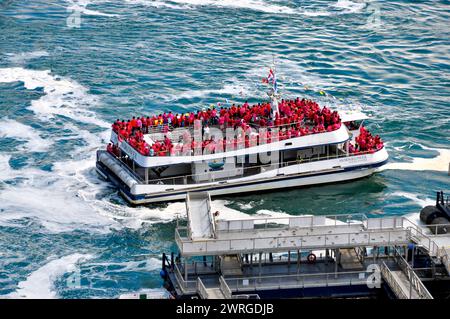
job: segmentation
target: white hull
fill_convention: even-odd
[[[204,191],[209,191],[211,196],[228,195],[306,186],[347,181],[361,178],[371,175],[376,169],[387,161],[388,155],[384,148],[376,153],[328,159],[303,163],[265,170],[257,174],[245,177],[239,177],[231,178],[226,181],[212,181],[194,184],[174,184],[166,181],[166,184],[141,184],[132,175],[119,165],[117,160],[107,154],[102,154],[97,161],[108,167],[109,171],[98,166],[97,169],[102,176],[106,176],[117,184],[122,195],[132,204],[140,204],[171,201],[184,200],[187,192]]]
[[[210,192],[211,196],[216,196],[248,193],[262,191],[274,190],[286,188],[291,188],[329,183],[342,182],[361,178],[369,176],[374,172],[376,168],[367,168],[365,169],[361,169],[349,171],[348,172],[344,171],[328,174],[308,177],[300,176],[297,178],[284,179],[279,181],[273,181],[262,183],[253,183],[249,185],[237,185],[232,187],[216,189],[211,185],[209,186],[199,187],[199,185],[192,185],[193,187],[182,189],[185,191],[199,190],[204,191],[206,190]],[[186,193],[147,198],[139,200],[135,200],[129,197],[126,193],[121,190],[121,194],[131,203],[136,204],[163,202],[170,201],[185,200],[186,196]]]

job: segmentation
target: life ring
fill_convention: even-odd
[[[312,253],[310,253],[307,257],[308,262],[311,263],[315,263],[316,259],[316,255]]]

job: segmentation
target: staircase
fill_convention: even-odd
[[[223,275],[226,276],[239,276],[243,275],[242,269],[241,266],[241,261],[239,256],[237,255],[226,255],[228,256],[223,256],[221,262],[221,270]]]

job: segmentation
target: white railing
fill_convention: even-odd
[[[398,265],[407,278],[410,284],[409,299],[413,299],[412,292],[414,290],[417,292],[419,299],[433,299],[432,295],[429,292],[415,272],[406,260],[402,256],[398,249],[395,249],[394,256]]]
[[[337,248],[361,246],[398,245],[405,245],[409,243],[409,235],[408,230],[403,229],[360,232],[348,232],[332,234],[309,235],[278,237],[265,237],[233,239],[215,239],[197,240],[193,241],[186,237],[182,238],[179,233],[180,227],[176,231],[176,241],[180,250],[183,255],[199,255],[232,254],[253,251],[280,251],[286,249],[311,249],[333,247]]]
[[[200,277],[197,277],[197,292],[202,299],[209,299],[209,296],[205,286],[204,285]]]
[[[219,279],[220,289],[225,297],[225,299],[232,299],[232,292],[230,288],[226,282],[223,276],[220,276]]]
[[[418,245],[421,246],[427,250],[431,257],[432,256],[439,256],[440,250],[439,252],[439,247],[432,238],[431,238],[426,234],[422,231],[424,230],[418,226],[410,221],[406,218],[405,219],[407,222],[408,227],[407,227],[410,231],[411,235],[410,239]]]
[[[442,247],[440,251],[441,259],[442,262],[446,269],[450,276],[450,257],[447,250],[443,247]]]
[[[399,284],[395,279],[392,273],[385,263],[386,262],[382,262],[381,267],[381,274],[384,279],[388,285],[394,293],[397,298],[402,299],[408,299],[408,297],[403,290]]]
[[[224,279],[233,292],[257,290],[280,289],[305,288],[342,286],[363,285],[367,284],[367,277],[374,272],[358,271],[353,271],[349,272],[340,272],[308,274],[276,275],[227,278]],[[362,278],[361,274],[365,274]]]
[[[292,227],[303,227],[308,228],[326,226],[330,227],[335,226],[353,226],[358,225],[365,226],[367,218],[364,214],[346,214],[341,215],[325,215],[321,216],[307,215],[292,216],[286,217],[265,217],[257,218],[237,219],[217,220],[217,231],[222,232],[239,231],[251,229],[272,229]]]
[[[184,280],[183,276],[177,264],[175,262],[174,268],[175,276],[179,285],[180,289],[184,292],[190,291],[196,288],[196,281],[189,281]]]

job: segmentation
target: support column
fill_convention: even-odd
[[[185,270],[184,268],[185,274],[185,281],[189,280],[188,279],[188,258],[185,258],[184,266]]]
[[[290,267],[291,258],[291,254],[289,249],[288,254],[288,267]]]
[[[335,278],[339,277],[338,276],[337,274],[338,272],[338,266],[340,254],[339,249],[335,249],[334,251],[335,259]]]
[[[259,276],[261,276],[262,268],[262,252],[260,252],[259,255]]]
[[[372,250],[373,256],[373,261],[374,265],[376,262],[376,258],[375,251],[377,248],[375,245]]]
[[[149,171],[149,168],[145,168],[145,184],[148,184],[149,177],[149,173],[148,175]]]

